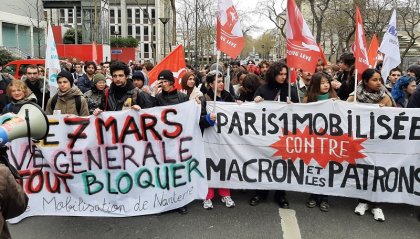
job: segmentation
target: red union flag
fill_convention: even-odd
[[[240,54],[244,46],[244,39],[238,15],[233,5],[231,0],[218,0],[217,28],[217,48],[234,59]]]
[[[175,81],[174,87],[175,86],[179,91],[181,88],[181,84],[180,84],[182,76],[185,74],[186,66],[184,51],[182,45],[180,45],[177,47],[170,53],[158,64],[150,71],[148,76],[149,78],[149,84],[152,85],[156,80],[159,74],[162,70],[171,70],[174,75]]]
[[[375,33],[372,38],[371,43],[370,43],[368,51],[369,67],[372,68],[375,66],[375,62],[377,61],[377,57],[378,53],[379,45],[376,35],[376,33]]]
[[[309,72],[314,72],[316,67],[317,62],[320,56],[320,50],[317,43],[303,17],[294,0],[288,0],[287,5],[286,33],[287,43],[287,65],[292,68],[299,69]]]
[[[365,36],[363,28],[363,22],[358,6],[356,6],[356,33],[354,47],[355,67],[358,71],[358,75],[361,76],[364,70],[368,69],[369,67],[369,63],[367,50]],[[359,78],[360,81],[360,77]]]

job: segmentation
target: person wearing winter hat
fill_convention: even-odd
[[[82,93],[78,87],[74,85],[74,79],[71,73],[67,71],[62,71],[57,75],[58,91],[52,98],[51,97],[48,101],[46,109],[46,114],[50,115],[54,113],[65,114],[72,114],[80,116],[88,116],[89,114],[87,102]]]
[[[89,112],[89,114],[93,114],[93,112],[96,108],[100,107],[102,101],[105,96],[105,90],[107,86],[106,83],[106,77],[102,74],[98,73],[97,75],[96,73],[93,79],[93,84],[92,89],[84,93],[84,97],[86,98],[88,106]]]
[[[157,81],[157,85],[154,87],[151,95],[155,106],[163,106],[172,105],[185,102],[189,100],[189,97],[185,94],[180,92],[175,88],[174,84],[175,80],[173,74],[170,70],[164,70],[159,73]]]
[[[175,88],[174,84],[175,80],[173,74],[170,70],[164,70],[159,73],[156,85],[153,89],[151,96],[152,100],[154,106],[162,106],[173,105],[185,102],[189,100],[189,97],[185,94],[180,92]],[[186,214],[188,211],[186,205],[177,209],[180,214]]]

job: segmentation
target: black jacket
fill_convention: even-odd
[[[408,103],[407,108],[420,108],[420,88],[417,88],[416,90],[410,98]]]
[[[105,93],[105,97],[102,98],[102,102],[100,108],[106,111],[119,111],[123,109],[123,106],[129,97],[135,102],[131,105],[139,105],[143,109],[153,107],[152,101],[150,96],[146,93],[136,88],[132,82],[128,80],[124,86],[120,87],[117,86],[112,82],[108,92],[109,93]],[[105,108],[106,105],[106,110]]]
[[[10,102],[10,98],[7,93],[7,88],[8,84],[12,81],[9,79],[7,79],[0,75],[0,110],[4,110],[2,109]]]
[[[262,97],[265,100],[273,101],[274,100],[279,96],[281,102],[285,102],[287,101],[288,93],[288,83],[278,84],[280,83],[272,82],[268,83],[270,84],[261,85],[256,91],[254,95],[254,98],[258,96]],[[293,84],[291,87],[291,101],[295,103],[299,103],[299,98],[298,96],[297,89]]]
[[[86,74],[85,74],[78,78],[77,83],[78,88],[84,93],[88,91],[92,88],[93,84],[93,80],[90,80]]]
[[[177,89],[175,89],[169,92],[163,91],[154,97],[151,97],[153,102],[153,105],[156,106],[162,106],[173,105],[185,102],[189,100],[189,99],[188,95],[185,94],[177,91]]]

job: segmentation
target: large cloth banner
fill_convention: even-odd
[[[239,106],[235,103],[217,103],[217,124],[204,132],[204,140],[209,187],[240,189],[279,189],[312,193],[360,198],[378,202],[406,203],[420,206],[420,110],[416,109],[390,108],[373,105],[330,100],[307,104],[290,104],[274,102],[246,103]],[[208,105],[210,111],[213,104]]]
[[[202,137],[199,126],[200,106],[192,101],[178,105],[153,108],[139,111],[103,112],[99,117],[70,117],[63,115],[49,115],[50,127],[48,138],[33,146],[33,158],[29,150],[27,139],[14,140],[10,146],[9,159],[23,177],[22,184],[29,197],[29,207],[25,213],[11,222],[16,222],[26,217],[37,215],[87,216],[120,217],[159,213],[181,207],[196,199],[204,199],[207,193],[207,186],[204,151]]]

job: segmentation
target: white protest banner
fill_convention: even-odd
[[[375,105],[343,102],[330,100],[307,104],[290,104],[274,102],[246,103],[239,106],[235,103],[217,103],[217,124],[213,127],[206,129],[204,136],[207,171],[209,187],[239,189],[279,189],[360,198],[378,202],[390,202],[420,205],[420,109],[412,109],[381,107]],[[208,111],[212,111],[210,103]]]
[[[178,208],[196,199],[203,199],[207,194],[207,182],[205,172],[205,159],[201,132],[198,124],[200,113],[200,106],[191,101],[179,105],[153,108],[139,111],[103,112],[99,117],[69,117],[62,115],[49,115],[50,129],[48,137],[37,145],[31,160],[26,139],[14,140],[10,146],[9,159],[23,177],[22,184],[29,197],[29,207],[25,213],[12,221],[16,222],[28,216],[43,215],[122,217],[157,213]]]

